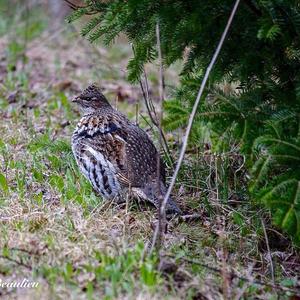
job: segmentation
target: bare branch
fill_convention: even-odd
[[[149,95],[149,87],[146,72],[144,68],[143,75],[144,73],[145,82],[145,86],[144,88],[143,83],[141,80],[139,81],[142,92],[146,107],[147,111],[151,121],[159,131],[162,137],[162,143],[161,145],[164,151],[164,152],[172,166],[173,168],[174,163],[173,159],[170,153],[169,147],[162,129],[158,124],[157,118],[157,114],[154,106]]]
[[[80,8],[84,8],[85,7],[79,6],[68,0],[64,0],[68,5],[71,9],[75,10]]]
[[[135,123],[138,127],[139,123],[139,116],[140,106],[139,99],[135,105]]]
[[[234,270],[230,270],[229,274],[232,278],[236,278],[242,280],[246,282],[249,282],[263,286],[270,287],[277,290],[286,291],[298,294],[298,291],[295,287],[295,289],[287,287],[274,283],[266,282],[256,279],[250,279],[246,277],[238,275]],[[213,272],[218,273],[221,277],[222,272],[221,268],[211,266],[205,263],[203,263],[197,260],[191,259],[184,257],[180,257],[179,259],[183,261],[201,266]],[[173,258],[173,255],[164,255],[171,258]]]
[[[168,189],[161,206],[161,214],[164,214],[166,207],[167,202],[170,196],[175,184],[180,168],[182,164],[185,153],[187,146],[190,133],[195,116],[205,87],[212,68],[213,68],[224,42],[239,4],[240,0],[236,0],[225,28],[220,40],[209,65],[207,68],[202,82],[195,102],[193,108],[192,112],[190,116],[183,143],[182,147],[176,168],[172,177],[171,182]],[[159,229],[157,224],[152,243],[152,245],[156,244],[157,234],[156,233]]]
[[[159,108],[158,117],[159,139],[159,146],[157,158],[157,186],[159,197],[158,220],[157,229],[156,234],[155,243],[152,243],[152,247],[156,246],[159,247],[163,241],[164,234],[166,221],[166,217],[165,210],[161,210],[164,198],[161,194],[161,184],[160,179],[161,175],[160,173],[161,167],[160,152],[160,148],[162,144],[162,134],[161,125],[163,114],[163,104],[165,97],[164,73],[163,67],[162,56],[160,38],[160,32],[159,21],[157,21],[156,26],[156,33],[157,45],[159,65],[160,66],[159,71]]]
[[[150,108],[149,101],[149,97],[144,88],[142,81],[141,80],[139,81],[145,103],[148,114],[153,124],[157,127],[158,125],[157,120],[155,120],[152,114],[152,112]],[[156,118],[156,113],[155,116]],[[146,85],[147,87],[147,84]],[[155,114],[155,111],[154,112]]]
[[[68,5],[71,9],[75,10],[88,8],[89,6],[90,5],[80,6],[79,6],[73,3],[72,1],[68,0],[64,0]],[[86,15],[93,15],[99,13],[96,11],[94,12],[85,12]]]
[[[272,258],[270,249],[269,242],[266,229],[265,224],[263,219],[261,219],[262,226],[265,239],[267,248],[268,256],[270,263],[270,269],[271,277],[273,284],[275,284],[274,267]]]
[[[25,267],[27,269],[32,270],[32,267],[31,266],[26,264],[21,261],[16,260],[12,258],[6,256],[0,255],[0,258],[3,259],[10,261],[18,265],[19,266]]]

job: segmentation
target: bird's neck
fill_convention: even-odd
[[[84,108],[84,112],[83,110],[84,116],[93,115],[101,115],[111,112],[113,109],[109,103],[108,105],[104,105],[100,108],[95,109],[95,108],[90,107]]]

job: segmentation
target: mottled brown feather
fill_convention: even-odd
[[[166,191],[165,184],[165,166],[149,136],[140,128],[128,120],[123,114],[112,108],[106,99],[98,89],[91,86],[76,98],[78,103],[84,108],[85,114],[79,122],[72,138],[72,147],[74,155],[79,166],[84,175],[90,180],[94,188],[105,197],[109,198],[119,193],[121,188],[132,188],[136,191],[138,195],[150,201],[158,207],[159,201],[159,196],[163,197]],[[177,213],[181,212],[170,198],[167,208]],[[159,157],[160,161],[159,184],[158,183],[157,161]]]

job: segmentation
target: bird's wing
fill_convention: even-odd
[[[116,114],[117,115],[97,116],[92,116],[87,119],[80,121],[78,134],[84,137],[84,143],[91,147],[96,151],[102,154],[105,159],[112,163],[116,170],[116,174],[121,185],[128,187],[142,187],[151,180],[157,179],[157,161],[158,153],[154,145],[148,136],[145,131],[130,122],[122,115]],[[165,167],[163,162],[160,158],[160,179],[165,183]]]
[[[97,116],[91,116],[87,118],[84,118],[79,122],[77,131],[80,139],[81,137],[81,144],[84,145],[90,149],[95,153],[100,153],[104,159],[108,161],[113,165],[116,172],[116,175],[121,185],[128,187],[132,185],[128,173],[128,160],[126,156],[126,143],[127,135],[122,122],[112,116],[103,116],[99,115]]]
[[[128,168],[130,171],[131,179],[135,182],[137,186],[143,186],[150,181],[156,180],[157,176],[158,159],[160,159],[160,169],[159,176],[163,183],[165,183],[165,168],[164,164],[151,140],[145,131],[138,127],[132,124],[128,133],[126,147],[126,153],[128,161]]]

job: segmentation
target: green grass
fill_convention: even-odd
[[[33,299],[196,299],[204,295],[213,299],[224,299],[225,289],[232,299],[244,289],[241,299],[255,299],[259,294],[266,299],[276,299],[278,293],[282,299],[288,299],[293,293],[273,290],[269,287],[233,278],[224,288],[224,276],[202,265],[222,270],[233,269],[242,276],[267,282],[271,282],[264,237],[261,229],[260,218],[265,212],[249,204],[244,188],[245,173],[237,171],[241,162],[229,155],[224,159],[217,156],[211,151],[204,153],[200,148],[190,152],[181,171],[174,195],[184,210],[201,214],[200,220],[187,223],[174,220],[169,224],[162,253],[164,263],[176,267],[159,269],[158,253],[143,260],[144,253],[153,233],[152,229],[156,209],[133,201],[125,208],[104,201],[92,191],[90,184],[79,172],[71,152],[70,138],[79,117],[78,111],[68,101],[79,88],[85,87],[87,83],[97,80],[104,84],[127,85],[119,66],[125,66],[131,50],[119,41],[112,51],[99,45],[105,65],[94,63],[99,56],[86,43],[76,44],[80,36],[68,31],[58,36],[54,48],[51,40],[33,48],[45,34],[46,23],[40,18],[40,8],[31,11],[33,24],[38,23],[26,45],[18,50],[10,46],[9,27],[1,17],[2,35],[8,39],[3,55],[6,67],[1,77],[0,92],[0,279],[7,280],[14,278],[25,278],[38,281],[40,285],[38,289],[25,290],[0,290],[0,296]],[[275,268],[276,283],[292,288],[299,287],[296,250],[267,224]],[[133,105],[126,102],[120,103],[120,109],[134,119]],[[177,149],[177,133],[171,133],[168,138],[175,157]],[[71,80],[71,89],[58,89],[57,84]],[[22,25],[17,30],[16,43],[22,43]],[[157,78],[154,71],[150,70],[152,78],[151,84],[156,89]],[[107,88],[111,101],[115,98],[117,92]],[[173,71],[166,74],[168,81],[175,76]],[[146,116],[145,110],[141,105],[141,113]],[[253,266],[253,271],[249,274],[249,266]],[[27,59],[22,66],[24,54]],[[148,125],[141,120],[142,127]],[[17,27],[20,20],[14,23]],[[14,63],[17,69],[11,68]]]

